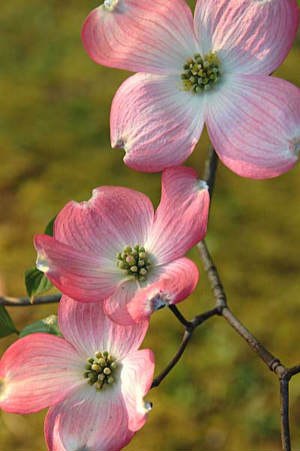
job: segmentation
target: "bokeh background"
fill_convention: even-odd
[[[110,149],[109,118],[110,105],[115,91],[128,74],[120,71],[101,67],[90,61],[81,44],[80,35],[81,26],[89,11],[99,4],[93,0],[44,0],[15,0],[1,3],[0,25],[3,36],[0,42],[1,62],[0,93],[1,97],[0,186],[0,271],[2,291],[11,296],[25,295],[23,275],[25,269],[33,265],[35,259],[32,238],[35,233],[41,233],[48,222],[70,199],[87,200],[93,187],[105,184],[122,185],[144,191],[157,206],[160,195],[160,175],[133,172],[122,163],[122,151]],[[259,339],[287,365],[300,364],[300,284],[299,280],[300,258],[299,166],[275,180],[257,181],[242,179],[220,164],[207,240],[223,279],[232,309]],[[151,391],[148,397],[155,405],[147,423],[126,449],[143,451],[280,450],[279,393],[277,380],[221,318],[214,318],[198,329],[182,360],[160,387]],[[43,422],[45,412],[28,416],[18,416],[0,412],[0,449],[4,451],[44,451]],[[145,344],[155,350],[158,373],[176,350],[181,339],[182,329],[170,312],[166,310],[154,315]],[[181,306],[185,314],[189,317],[213,306],[213,298],[196,250],[189,255],[198,263],[201,272],[200,283],[194,295]],[[19,329],[56,311],[57,305],[8,309]],[[294,449],[300,449],[300,376],[293,379],[291,385],[291,420]],[[277,74],[300,86],[300,37]],[[208,142],[205,134],[187,163],[203,174]],[[15,335],[0,341],[1,353],[15,340]]]

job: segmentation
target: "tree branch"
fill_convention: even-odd
[[[173,358],[166,367],[153,381],[151,388],[158,387],[162,381],[169,373],[172,369],[178,362],[183,354],[192,336],[193,330],[189,331],[185,330],[181,344],[177,352]]]
[[[189,329],[192,325],[192,323],[185,318],[175,305],[169,305],[169,308],[183,326],[185,326],[186,329]]]
[[[14,307],[19,307],[30,306],[48,304],[57,303],[59,302],[62,295],[60,294],[56,294],[52,295],[44,296],[39,296],[34,298],[34,302],[33,305],[30,301],[29,297],[16,298],[12,297],[0,297],[0,305]]]
[[[216,306],[219,310],[219,313],[228,323],[245,341],[249,346],[260,358],[268,367],[272,371],[278,376],[280,385],[281,438],[283,451],[291,451],[291,446],[289,420],[289,382],[292,377],[300,372],[300,365],[289,368],[286,367],[256,339],[252,333],[234,316],[227,304],[226,294],[218,272],[209,252],[205,240],[198,244],[198,248],[214,294],[216,301]],[[213,150],[210,150],[205,172],[205,179],[209,186],[210,193],[213,193],[217,164],[216,160],[218,158]]]
[[[219,309],[216,308],[208,311],[196,316],[191,322],[186,320],[183,316],[175,306],[170,306],[170,311],[171,310],[183,325],[184,323],[186,327],[181,344],[178,350],[175,355],[171,360],[166,367],[153,381],[151,388],[158,387],[162,381],[169,373],[179,361],[183,354],[191,338],[194,331],[198,326],[214,316],[219,315]]]
[[[213,147],[214,146],[210,146],[208,156],[206,160],[205,166],[204,179],[208,185],[209,186],[209,190],[210,198],[212,198],[212,196],[214,189],[216,174],[217,169],[219,160],[217,155]]]
[[[289,381],[284,377],[280,379],[280,406],[281,428],[281,435],[282,447],[283,451],[290,451],[291,449],[290,431],[289,422]]]

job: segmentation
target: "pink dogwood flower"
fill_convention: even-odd
[[[81,304],[63,296],[59,308],[59,325],[64,338],[42,333],[29,335],[15,342],[5,353],[0,362],[0,407],[7,412],[26,414],[38,411],[50,406],[45,423],[45,435],[49,451],[117,451],[126,446],[136,431],[145,424],[148,407],[143,398],[151,386],[154,370],[154,358],[151,349],[138,350],[148,328],[148,321],[129,326],[118,325],[107,317],[99,304]]]
[[[44,272],[57,288],[67,295],[80,302],[93,302],[104,301],[105,312],[114,320],[121,324],[128,324],[141,321],[149,317],[152,312],[168,304],[174,304],[183,300],[192,293],[198,281],[198,271],[196,265],[184,256],[187,251],[203,238],[206,232],[209,206],[209,195],[206,184],[198,179],[197,173],[193,169],[185,167],[174,167],[163,171],[161,201],[155,214],[151,202],[148,197],[137,191],[121,187],[106,186],[95,189],[90,200],[82,203],[71,202],[66,205],[56,218],[53,237],[46,235],[37,235],[34,240],[37,251],[37,267]]]
[[[297,161],[300,148],[300,90],[286,81],[268,76],[282,63],[291,47],[298,27],[299,17],[296,0],[197,0],[194,20],[191,11],[184,0],[106,0],[102,5],[92,11],[83,26],[82,37],[85,48],[92,59],[99,64],[139,72],[123,83],[113,101],[111,113],[111,137],[112,147],[125,148],[124,162],[133,169],[148,172],[155,172],[174,165],[179,165],[189,157],[200,137],[205,123],[213,146],[224,164],[241,176],[257,179],[275,177],[293,167]]]

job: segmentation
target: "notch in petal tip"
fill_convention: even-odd
[[[209,187],[207,183],[205,183],[207,182],[203,180],[199,180],[198,183],[198,185],[197,185],[200,191],[201,190],[209,190]]]
[[[119,1],[120,0],[105,0],[102,6],[103,6],[104,10],[112,12],[112,10],[113,12],[118,5]]]
[[[39,252],[37,256],[36,263],[36,265],[37,269],[44,273],[46,273],[50,270],[46,254],[43,252]]]
[[[121,138],[118,139],[113,142],[112,143],[112,148],[115,149],[121,149],[126,151],[127,143],[125,139]]]
[[[168,305],[169,305],[173,303],[173,297],[171,293],[165,292],[159,292],[155,294],[155,295],[151,297],[149,302],[150,302],[151,309],[152,311],[156,311],[161,309]]]
[[[300,138],[299,141],[296,142],[294,146],[294,152],[297,158],[299,158],[300,148]]]
[[[144,401],[144,408],[146,412],[147,413],[149,413],[152,409],[153,407],[153,403],[148,401]]]

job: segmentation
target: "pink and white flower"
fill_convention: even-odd
[[[184,256],[189,249],[202,240],[206,232],[209,206],[209,195],[206,184],[200,180],[193,169],[185,167],[173,167],[163,172],[161,201],[155,214],[151,201],[144,194],[127,188],[106,186],[95,189],[90,200],[82,203],[71,202],[66,205],[56,218],[53,238],[47,235],[36,235],[35,246],[38,252],[37,267],[44,272],[57,288],[67,295],[80,302],[93,302],[104,301],[105,312],[114,320],[122,324],[142,321],[164,305],[174,304],[183,300],[194,290],[198,280],[198,271],[196,265]]]
[[[59,308],[59,325],[64,338],[42,333],[29,335],[15,342],[5,353],[0,362],[0,407],[7,412],[26,414],[38,411],[50,406],[45,423],[45,434],[49,451],[117,451],[126,446],[136,431],[144,425],[148,408],[142,399],[151,387],[154,370],[154,358],[151,350],[138,350],[145,336],[148,326],[148,321],[130,326],[120,326],[108,318],[99,304],[81,304],[63,296]]]
[[[92,59],[99,64],[139,72],[123,83],[113,101],[111,113],[111,146],[125,148],[124,162],[133,169],[149,172],[159,171],[167,167],[180,164],[188,158],[199,139],[205,122],[211,140],[220,158],[228,167],[241,176],[260,179],[274,177],[292,168],[297,161],[300,149],[300,90],[286,81],[268,76],[282,63],[291,47],[298,27],[299,15],[296,0],[197,0],[194,20],[190,10],[184,0],[106,0],[104,4],[92,11],[83,26],[82,37],[85,48]]]

